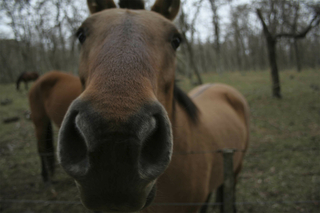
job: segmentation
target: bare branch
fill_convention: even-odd
[[[263,27],[263,31],[267,39],[274,39],[268,28],[268,27],[265,22],[260,9],[257,9],[256,11],[259,19],[260,19],[261,22]]]
[[[315,14],[313,18],[310,22],[308,26],[302,31],[299,33],[282,33],[276,34],[276,38],[281,38],[285,37],[288,38],[301,39],[305,37],[310,30],[318,25],[319,25],[320,21],[320,16],[319,14]],[[314,23],[315,21],[315,25]]]

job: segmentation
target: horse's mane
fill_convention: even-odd
[[[119,4],[120,8],[135,9],[144,9],[144,1],[142,0],[119,0]]]
[[[198,119],[199,113],[199,111],[197,107],[188,95],[184,92],[175,84],[174,87],[174,100],[178,102],[178,104],[182,107],[193,122],[196,123]],[[175,111],[175,108],[174,109]]]

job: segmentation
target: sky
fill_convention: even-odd
[[[201,41],[205,41],[208,37],[213,39],[212,15],[210,5],[208,0],[203,0],[200,10],[200,12],[196,22],[196,31],[195,38],[198,39],[198,37]],[[7,18],[6,18],[3,12],[0,12],[0,38],[13,38],[13,33],[10,27],[6,24],[11,21]],[[221,22],[220,26],[221,26],[222,35],[227,25],[230,21],[230,4],[225,4],[219,8],[218,12],[220,17]],[[188,14],[190,19],[193,19],[196,8],[192,5],[200,0],[183,0],[185,3],[184,7],[184,11]],[[233,0],[231,6],[236,6],[238,5],[252,2],[252,0]],[[154,0],[149,0],[146,6],[154,5],[153,4]],[[83,1],[85,5],[86,0],[76,0],[80,2]]]
[[[1,12],[0,21],[0,39],[6,37],[13,37],[13,34],[11,29],[7,24],[10,20],[6,18],[6,17],[2,15],[2,14]]]
[[[212,38],[211,41],[213,41],[213,32],[212,17],[212,13],[210,5],[208,0],[203,0],[202,5],[200,9],[199,18],[198,16],[196,24],[198,35],[195,37],[199,37],[201,41],[205,41],[208,37]],[[232,0],[234,1],[230,4],[226,4],[222,6],[218,9],[218,13],[220,18],[220,24],[222,35],[225,30],[226,26],[230,23],[230,10],[231,6],[235,7],[236,6],[244,4],[247,4],[251,2],[251,0]],[[197,0],[187,0],[186,3],[187,8],[191,9],[190,10],[190,14],[194,14],[195,13],[195,9],[192,5],[193,3],[199,1]]]

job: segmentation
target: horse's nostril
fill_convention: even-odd
[[[153,179],[160,175],[164,170],[167,166],[170,161],[172,152],[172,141],[171,130],[169,122],[167,118],[161,113],[154,115],[154,118],[150,125],[150,130],[144,141],[142,142],[142,146],[139,161],[140,171],[140,175],[145,179]]]
[[[156,130],[157,124],[156,118],[153,115],[149,120],[149,121],[144,123],[141,127],[139,133],[138,131],[138,136],[141,141],[144,141]]]
[[[58,146],[58,154],[60,162],[65,171],[70,175],[74,177],[78,177],[86,174],[88,170],[89,166],[89,162],[87,154],[87,145],[84,137],[79,129],[78,125],[79,121],[79,112],[71,109],[67,114],[63,122],[59,133]]]

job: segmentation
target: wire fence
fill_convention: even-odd
[[[232,205],[239,206],[267,206],[277,204],[295,205],[299,204],[310,205],[320,206],[320,202],[319,198],[314,200],[285,200],[263,201],[252,201],[232,202]],[[14,199],[0,199],[0,203],[7,204],[25,204],[48,205],[82,205],[81,201],[63,200],[46,200]],[[320,147],[303,147],[305,148],[297,147],[289,147],[281,149],[275,149],[271,150],[267,149],[256,149],[252,148],[247,151],[252,154],[255,153],[259,154],[269,152],[282,152],[286,151],[295,152],[306,152],[304,153],[313,152],[320,152]],[[213,206],[211,207],[224,205],[224,203],[211,201],[207,203],[153,203],[152,206]],[[208,150],[206,151],[178,152],[174,152],[173,156],[174,155],[193,155],[208,154],[223,153],[223,150]],[[253,176],[246,176],[242,177],[240,174],[240,179],[244,179],[257,178]],[[4,154],[4,156],[16,155],[15,153],[0,153],[0,157]],[[244,152],[244,150],[231,149],[232,153]],[[37,151],[30,153],[25,153],[26,156],[34,155],[38,155]],[[320,174],[310,172],[312,173],[302,174],[300,175],[315,175],[320,176]],[[249,158],[245,158],[246,161],[255,160],[255,157],[251,156]],[[52,153],[41,153],[42,156],[52,156]],[[4,143],[6,141],[1,141],[0,143]]]
[[[235,152],[241,152],[258,153],[271,152],[269,151],[276,152],[306,152],[315,151],[320,152],[320,146],[318,147],[304,147],[306,148],[298,147],[291,147],[280,149],[274,149],[270,150],[266,149],[258,149],[250,148],[247,151],[243,150],[231,149]],[[177,151],[172,154],[174,155],[190,155],[201,154],[205,154],[222,153],[222,150],[200,150],[202,151],[197,151],[183,152]],[[36,152],[22,153],[24,154],[11,152],[10,151],[8,152],[0,152],[0,156],[9,156],[13,155],[26,156],[34,155],[49,156],[56,155],[52,153],[40,153]],[[8,141],[0,141],[0,143],[3,143]],[[250,158],[246,159],[244,160],[250,160]]]
[[[81,205],[83,204],[79,201],[62,201],[58,200],[54,201],[46,200],[32,200],[16,199],[18,200],[12,199],[2,199],[4,200],[0,200],[0,203],[26,203],[39,204],[43,204],[48,205],[46,204],[61,205]],[[313,204],[318,205],[320,204],[320,200],[303,200],[301,201],[270,201],[264,202],[254,201],[238,202],[234,202],[234,205],[240,206],[243,205],[260,205],[281,204]],[[153,203],[152,206],[205,206],[220,206],[224,204],[222,203]]]

